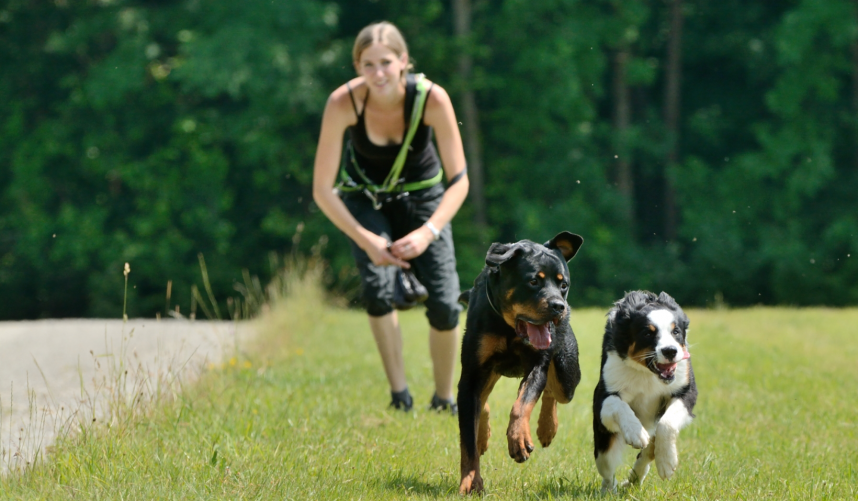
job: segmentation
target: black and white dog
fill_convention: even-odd
[[[625,444],[641,450],[627,481],[632,484],[642,483],[654,459],[659,475],[664,479],[670,479],[678,465],[676,442],[679,431],[692,421],[697,392],[687,346],[688,318],[673,298],[664,292],[659,295],[644,291],[634,291],[626,294],[608,313],[603,342],[600,379],[594,393],[594,414],[593,423],[596,466],[603,479],[602,492],[616,490],[615,471],[622,461]]]

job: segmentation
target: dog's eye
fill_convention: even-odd
[[[561,282],[560,286],[561,290],[566,290],[568,288],[568,284],[564,281],[565,282]]]
[[[536,286],[538,285],[538,281],[537,279],[533,279],[529,282],[531,286]]]

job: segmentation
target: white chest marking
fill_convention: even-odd
[[[618,394],[620,399],[629,405],[648,432],[654,432],[656,423],[656,415],[667,398],[668,400],[673,392],[683,387],[688,382],[688,366],[687,361],[681,361],[676,368],[675,380],[667,385],[648,369],[637,362],[627,358],[623,360],[614,350],[607,353],[607,360],[603,368],[602,374],[608,392]]]

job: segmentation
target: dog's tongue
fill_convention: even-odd
[[[529,322],[525,322],[528,338],[532,346],[541,350],[550,348],[551,339],[550,324],[547,322],[541,325],[535,325]]]

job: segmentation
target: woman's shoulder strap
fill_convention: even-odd
[[[356,103],[353,92],[351,86],[349,82],[346,82],[346,84],[353,108],[358,119],[359,117],[360,119],[360,115],[357,108]]]
[[[415,100],[418,98],[418,91],[424,92],[424,96],[421,96],[424,105],[426,98],[434,85],[432,81],[427,87],[427,80],[422,73],[418,74],[408,73],[406,76],[406,94],[404,106],[405,120],[407,125],[411,123],[411,116],[414,109]],[[422,124],[422,116],[426,107],[421,105],[420,110],[421,115],[420,119]]]
[[[417,92],[417,81],[415,75],[412,73],[406,73],[406,92],[404,106],[404,115],[406,124],[410,123],[413,106]]]

